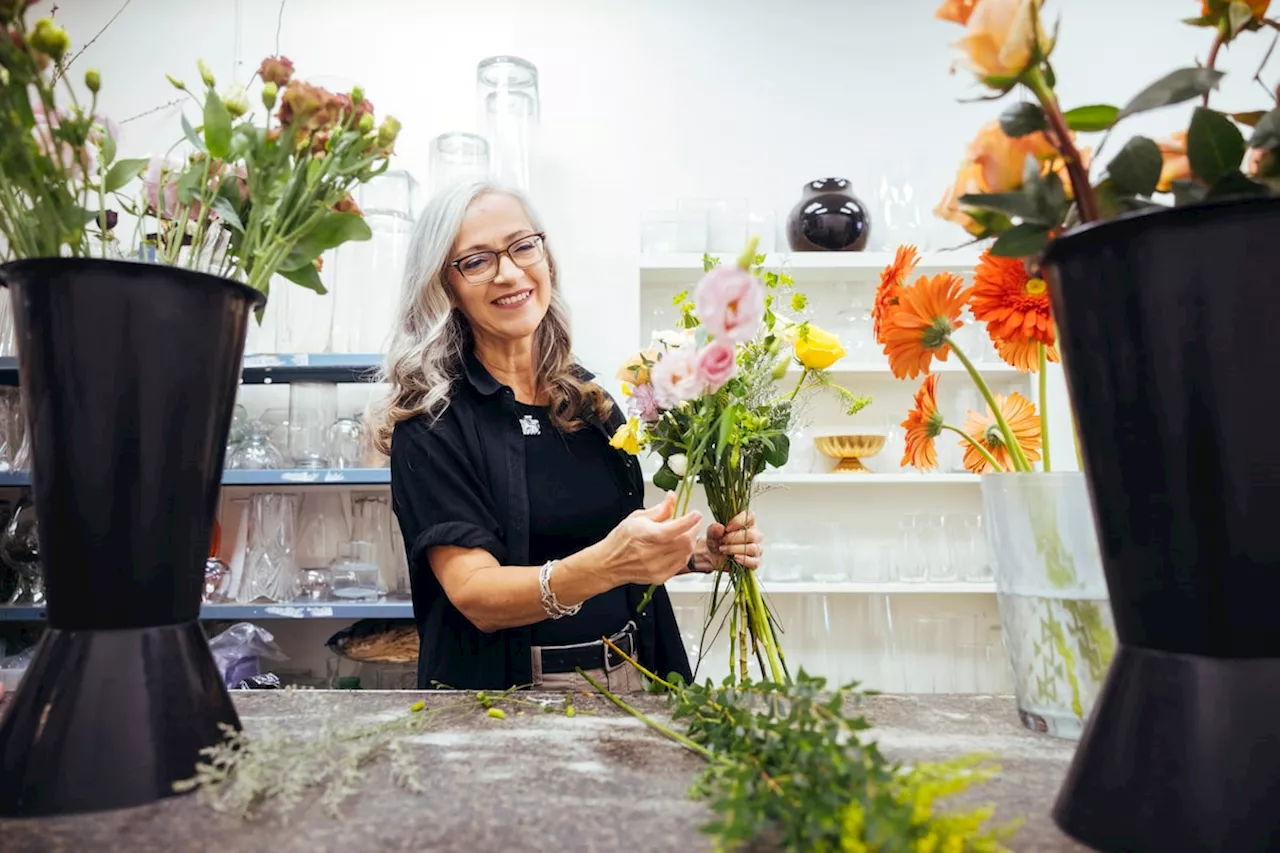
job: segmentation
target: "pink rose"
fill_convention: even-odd
[[[684,402],[697,398],[703,392],[703,384],[698,374],[698,364],[697,353],[691,349],[682,348],[669,351],[654,365],[650,372],[651,379],[657,403],[664,408],[672,408]]]
[[[697,285],[694,296],[697,316],[712,337],[740,343],[750,340],[759,330],[765,311],[764,289],[748,272],[736,267],[717,267],[708,272]]]
[[[629,416],[638,418],[647,423],[654,423],[660,418],[660,412],[654,387],[649,382],[634,386],[629,397],[627,407]]]
[[[736,372],[736,353],[735,346],[727,340],[719,339],[708,344],[698,356],[698,375],[700,380],[706,387],[707,392],[715,394]]]

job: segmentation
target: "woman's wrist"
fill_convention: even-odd
[[[610,590],[619,585],[609,570],[609,561],[601,543],[597,543],[556,562],[550,581],[552,590],[563,603],[570,606]]]

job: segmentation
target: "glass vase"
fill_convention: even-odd
[[[983,475],[981,486],[990,557],[994,566],[1000,614],[1014,679],[1017,705],[1022,724],[1030,729],[1066,739],[1079,739],[1112,661],[1117,641],[1085,477],[1078,472]]]
[[[277,493],[256,493],[249,500],[247,550],[243,583],[238,598],[243,603],[261,600],[276,602],[288,602],[296,598],[298,574],[295,550],[295,535],[298,495]]]
[[[514,56],[494,56],[482,60],[477,67],[478,123],[490,145],[490,174],[498,181],[519,190],[530,190],[531,167],[540,117],[540,106],[537,69],[531,62]]]
[[[490,149],[488,141],[481,135],[466,132],[455,131],[441,134],[431,141],[427,195],[433,195],[445,186],[470,180],[485,180],[490,174]]]
[[[377,177],[360,188],[357,199],[372,234],[370,240],[345,243],[335,251],[337,272],[332,294],[335,308],[332,323],[331,345],[334,352],[384,353],[397,318],[403,271],[420,191],[417,182],[405,171],[393,170]]]

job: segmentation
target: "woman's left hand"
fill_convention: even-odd
[[[760,566],[763,550],[764,536],[756,526],[754,512],[747,511],[734,517],[725,525],[714,523],[708,527],[705,543],[705,558],[707,565],[703,566],[703,560],[695,558],[695,562],[701,571],[721,570],[729,557],[745,568],[754,570]]]

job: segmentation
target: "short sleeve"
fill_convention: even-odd
[[[447,413],[430,425],[420,418],[398,424],[393,435],[390,459],[392,502],[406,545],[408,561],[412,569],[429,568],[426,555],[431,547],[442,546],[485,549],[503,564],[508,557],[490,491],[472,460],[457,421]]]

